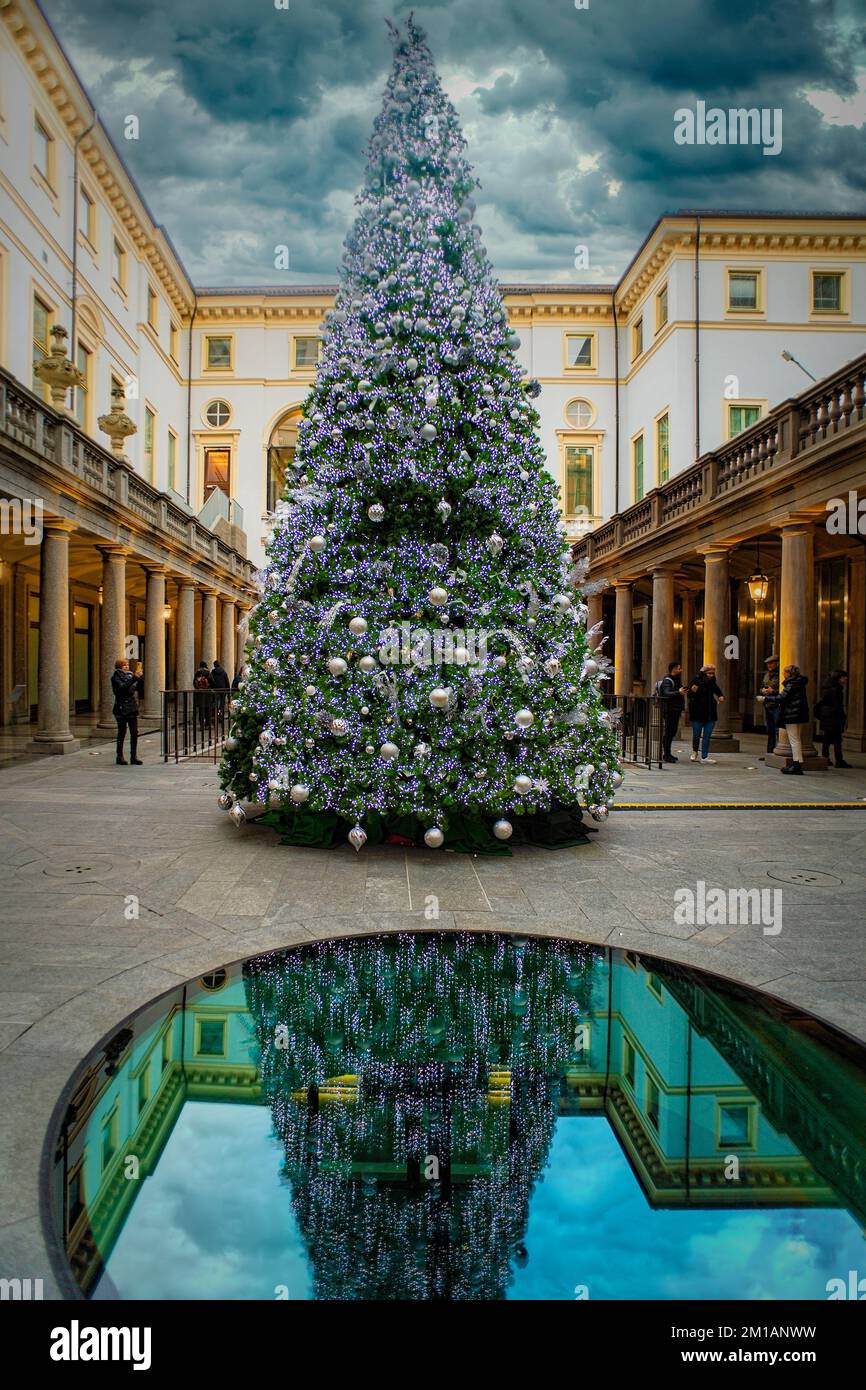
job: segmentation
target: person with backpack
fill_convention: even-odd
[[[678,758],[672,754],[672,742],[677,732],[681,715],[685,705],[685,689],[680,683],[683,668],[680,662],[671,662],[668,666],[668,674],[656,683],[655,693],[662,702],[663,734],[663,762],[668,763],[678,763]]]
[[[774,752],[778,734],[777,716],[779,701],[779,659],[777,655],[772,654],[764,660],[764,671],[763,682],[758,697],[763,704],[767,740],[766,757]]]
[[[784,668],[779,704],[778,725],[787,729],[793,758],[780,770],[784,774],[803,775],[803,740],[809,729],[810,713],[806,689],[809,679],[802,674],[797,666],[792,664]]]
[[[705,764],[714,764],[718,761],[709,756],[710,741],[718,716],[718,702],[725,698],[716,680],[716,667],[705,663],[689,683],[687,699],[692,733],[692,750],[690,761]]]
[[[821,698],[815,712],[821,723],[822,751],[823,756],[828,759],[828,766],[834,766],[838,768],[849,768],[853,766],[845,761],[842,749],[842,736],[846,724],[845,691],[848,680],[847,672],[841,669],[836,671],[823,683]],[[829,762],[829,750],[831,743],[834,749],[835,763]]]
[[[134,672],[130,670],[129,662],[122,658],[117,660],[111,678],[111,686],[114,696],[113,713],[117,724],[116,765],[143,765],[137,757],[139,698],[143,693],[143,677],[138,671]],[[130,744],[130,759],[128,764],[123,755],[125,737],[128,729]]]
[[[205,740],[205,730],[210,727],[212,698],[211,693],[211,680],[206,661],[201,661],[198,667],[193,680],[194,697],[194,735],[196,728],[200,728],[203,744]]]

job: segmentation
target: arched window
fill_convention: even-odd
[[[267,511],[272,514],[285,486],[285,470],[291,465],[297,444],[298,427],[303,415],[302,407],[293,407],[278,422],[272,432],[268,447],[267,462]]]

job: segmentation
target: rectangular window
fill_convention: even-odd
[[[75,389],[75,416],[82,429],[88,429],[88,407],[90,396],[92,364],[92,352],[79,342],[77,349],[77,367],[83,378],[83,384]]]
[[[655,1129],[659,1130],[660,1104],[660,1097],[659,1088],[651,1078],[647,1076],[646,1089],[646,1113],[648,1118]]]
[[[42,360],[47,357],[50,349],[50,329],[52,325],[53,311],[38,296],[34,296],[33,309],[33,350],[34,360]],[[32,384],[33,390],[47,400],[48,396],[48,387],[40,381],[34,372]]]
[[[656,422],[656,447],[658,478],[659,485],[669,479],[670,457],[670,427],[669,414],[665,413]]]
[[[650,991],[660,1003],[662,1000],[662,983],[658,976],[652,973],[648,973],[647,978],[647,986]]]
[[[759,273],[755,271],[728,271],[728,310],[736,312],[753,311],[759,310]]]
[[[158,329],[158,295],[150,285],[147,286],[147,322],[149,327],[155,331]]]
[[[633,457],[633,477],[634,501],[638,502],[643,499],[645,482],[644,477],[644,435],[640,434],[632,441]]]
[[[225,1052],[226,1019],[218,1019],[198,1018],[196,1022],[196,1054],[202,1056],[223,1056]]]
[[[154,457],[155,413],[146,405],[144,414],[143,454],[144,474],[148,481],[154,481]]]
[[[84,1166],[82,1161],[70,1175],[68,1180],[67,1233],[72,1230],[85,1209],[84,1192]]]
[[[210,448],[205,450],[204,461],[204,495],[205,501],[214,489],[220,489],[226,496],[230,496],[230,450],[226,448]]]
[[[215,369],[230,370],[232,366],[232,338],[224,336],[208,336],[206,338],[206,365],[208,369]]]
[[[147,1105],[150,1098],[150,1081],[149,1062],[139,1074],[137,1082],[137,1108],[139,1117]]]
[[[656,296],[655,304],[656,308],[656,332],[658,332],[668,323],[668,286],[665,284]]]
[[[101,1132],[101,1162],[103,1171],[106,1169],[117,1149],[118,1139],[118,1115],[116,1109],[103,1124]]]
[[[96,235],[96,211],[94,201],[85,188],[81,187],[79,194],[79,229],[82,235],[91,245],[95,245]]]
[[[566,459],[566,514],[570,517],[594,515],[594,446],[567,446],[565,451]]]
[[[728,408],[728,434],[731,438],[756,423],[761,417],[761,407],[757,405],[737,405],[731,404]]]
[[[34,163],[37,170],[46,182],[53,187],[53,178],[54,144],[53,137],[40,119],[36,116],[34,126]]]
[[[170,1025],[163,1035],[161,1054],[161,1070],[163,1073],[172,1061],[172,1031]]]
[[[566,366],[572,370],[589,370],[595,367],[595,334],[565,334],[566,350]]]
[[[718,1109],[718,1147],[724,1149],[740,1149],[751,1146],[753,1142],[752,1117],[754,1113],[754,1106],[743,1104],[720,1103]]]
[[[623,1074],[624,1078],[633,1090],[635,1081],[635,1051],[629,1040],[623,1039]]]
[[[819,313],[841,313],[843,309],[842,286],[843,277],[841,273],[833,272],[812,272],[812,311]]]
[[[126,288],[126,251],[118,238],[114,236],[112,251],[112,274],[114,283],[122,290]]]
[[[168,489],[176,491],[176,470],[177,448],[177,435],[169,428],[167,438],[167,485]]]
[[[632,361],[634,361],[643,353],[643,318],[642,316],[632,325]]]
[[[320,337],[306,336],[295,336],[293,340],[294,359],[293,363],[294,369],[305,370],[315,369],[320,359],[322,343]]]
[[[179,359],[179,327],[173,320],[170,324],[169,337],[169,348],[171,359],[178,363]]]

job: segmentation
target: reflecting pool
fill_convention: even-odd
[[[574,942],[489,933],[418,933],[324,942],[261,956],[189,983],[130,1019],[76,1077],[59,1131],[50,1137],[52,1211],[69,1278],[90,1298],[201,1299],[827,1299],[829,1282],[861,1266],[866,1215],[866,1054],[816,1019],[740,987],[658,959]]]

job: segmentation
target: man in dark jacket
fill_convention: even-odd
[[[803,740],[808,733],[810,714],[806,690],[808,679],[795,664],[784,667],[779,704],[778,725],[786,729],[791,746],[792,760],[780,770],[786,774],[803,775]]]
[[[724,695],[716,681],[716,667],[705,663],[689,684],[688,693],[689,716],[691,724],[693,750],[689,760],[706,764],[715,764],[716,760],[709,757],[710,740],[718,717],[718,701],[724,701]]]
[[[822,755],[828,758],[831,742],[834,748],[835,764],[827,764],[842,769],[851,767],[844,758],[842,747],[842,737],[846,722],[845,691],[848,680],[847,671],[837,669],[822,685],[821,699],[816,712],[820,717],[822,740]]]
[[[659,682],[658,695],[663,702],[663,719],[664,723],[663,742],[663,761],[667,763],[675,763],[679,760],[672,753],[672,742],[677,731],[681,715],[685,705],[685,688],[681,685],[682,665],[678,662],[671,662],[668,666],[668,675]]]
[[[206,661],[200,661],[194,676],[193,684],[194,694],[193,702],[194,714],[194,734],[200,728],[203,745],[208,741],[206,735],[210,727],[212,710],[212,697],[211,693],[212,685],[210,673]]]
[[[215,721],[219,724],[222,714],[226,707],[230,682],[226,671],[217,660],[215,660],[210,675],[211,685],[214,692],[212,697],[213,705],[212,711]]]
[[[765,723],[767,734],[767,755],[773,754],[777,738],[777,717],[779,698],[779,657],[772,653],[764,662],[764,672],[763,681],[759,694],[763,702]]]
[[[130,764],[135,765],[143,765],[137,757],[139,695],[143,695],[143,676],[130,670],[128,660],[118,659],[115,663],[115,669],[111,678],[111,685],[114,696],[113,713],[117,723],[116,764],[121,765],[128,765],[123,755],[125,735],[128,728],[130,739]]]

